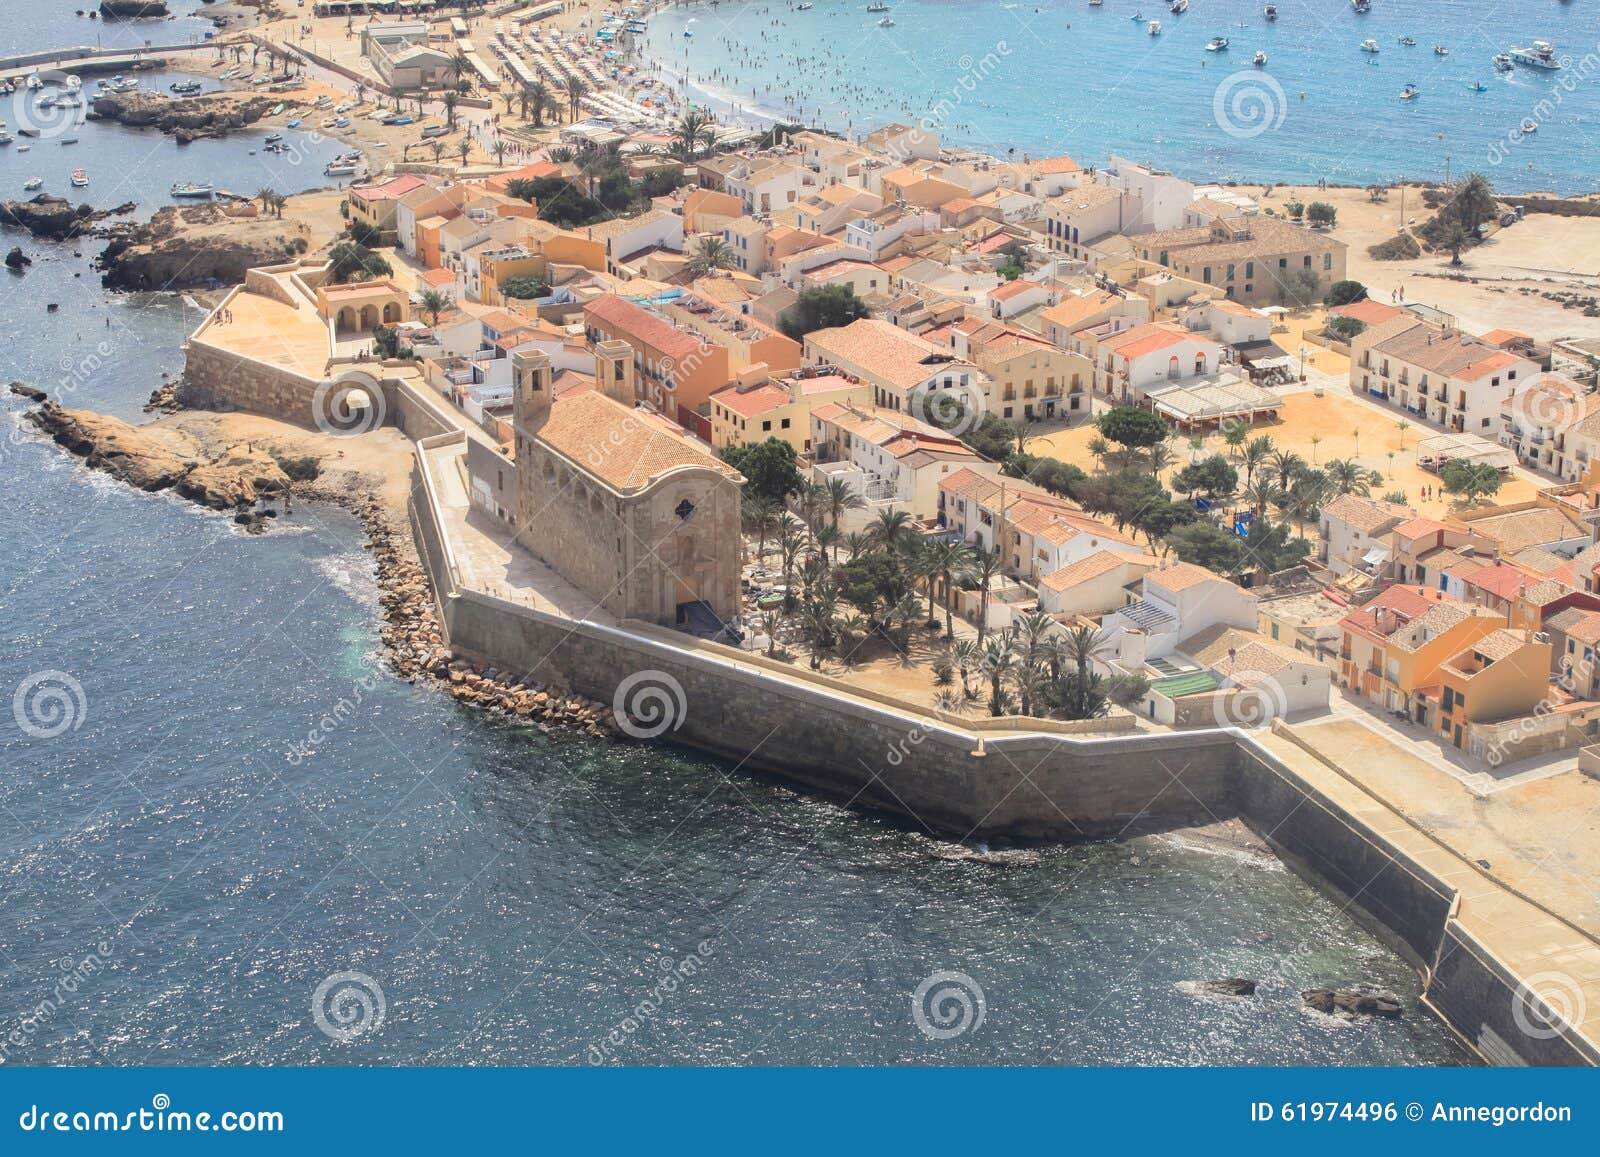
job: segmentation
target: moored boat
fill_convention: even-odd
[[[70,177],[70,182],[73,187],[87,187],[89,183],[89,178],[85,169],[79,168],[72,171]]]
[[[1264,12],[1265,19],[1270,22],[1277,20],[1279,15],[1277,5],[1269,3],[1265,5]]]
[[[34,177],[24,181],[22,188],[26,191],[33,191],[42,187],[43,183],[42,178]]]
[[[1405,100],[1411,100],[1418,96],[1420,92],[1420,88],[1414,83],[1407,83],[1400,92],[1400,99]]]
[[[1380,52],[1380,47],[1376,40],[1369,38],[1361,43],[1360,48],[1362,51],[1371,54],[1376,54]]]
[[[175,198],[210,198],[214,190],[214,186],[208,183],[204,184],[189,182],[180,182],[172,184],[170,195]]]
[[[1258,67],[1263,67],[1267,65],[1268,61],[1268,54],[1263,50],[1257,50],[1253,58],[1254,65]]]
[[[1205,46],[1205,50],[1210,52],[1225,51],[1229,46],[1229,41],[1227,37],[1223,36],[1214,36]]]
[[[1558,70],[1564,66],[1556,56],[1554,47],[1551,43],[1536,39],[1529,47],[1513,47],[1508,50],[1509,59],[1518,64],[1549,70]]]
[[[1162,30],[1162,26],[1160,20],[1151,20],[1148,24],[1147,31],[1150,36],[1156,36],[1160,34]]]

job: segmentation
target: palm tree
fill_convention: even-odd
[[[544,114],[552,102],[552,94],[548,85],[542,81],[537,81],[524,92],[527,103],[524,109],[524,119],[528,117],[530,108],[535,128],[542,127]]]
[[[962,698],[971,699],[970,672],[978,666],[982,651],[978,643],[970,639],[962,639],[954,642],[949,651],[949,655],[959,674]]]
[[[509,147],[508,143],[502,138],[497,137],[494,143],[492,150],[497,168],[503,168],[505,155]]]
[[[420,307],[424,313],[432,316],[433,325],[437,327],[442,314],[454,308],[454,301],[447,295],[436,289],[429,289],[422,294],[419,300]]]
[[[1455,217],[1469,229],[1476,227],[1479,223],[1493,219],[1498,211],[1498,205],[1490,181],[1482,172],[1472,172],[1457,185],[1452,198],[1455,210]]]
[[[876,545],[869,534],[858,532],[850,532],[844,536],[842,543],[851,560],[873,551]]]
[[[581,79],[574,77],[570,79],[567,87],[568,115],[569,123],[576,122],[579,118],[581,110],[581,101],[588,91],[587,86]]]
[[[1316,458],[1318,446],[1323,439],[1321,435],[1313,433],[1309,438],[1312,448],[1312,465],[1316,465],[1317,458]]]
[[[683,114],[673,131],[674,152],[684,160],[693,161],[699,154],[702,144],[709,140],[711,132],[710,118],[701,112],[691,109]]]
[[[805,547],[808,533],[804,523],[785,512],[779,518],[777,523],[778,541],[782,562],[782,571],[785,589],[785,606],[790,607],[794,606],[793,574],[796,561]]]
[[[460,94],[453,90],[447,90],[444,94],[442,99],[446,112],[448,129],[452,131],[456,128],[456,110],[460,100]]]
[[[1264,474],[1259,478],[1255,479],[1244,488],[1243,495],[1250,503],[1255,514],[1259,517],[1271,506],[1275,505],[1282,490],[1268,475]]]
[[[737,259],[732,247],[719,237],[707,236],[699,239],[691,253],[686,272],[691,279],[699,278],[715,270],[730,269],[735,267]]]
[[[1091,701],[1091,671],[1094,661],[1102,655],[1106,648],[1106,636],[1100,629],[1086,625],[1080,625],[1067,633],[1063,648],[1066,658],[1076,667],[1075,701],[1066,705],[1066,711],[1070,718],[1079,719],[1087,718],[1099,705]]]
[[[1274,454],[1274,445],[1270,436],[1263,435],[1251,440],[1244,448],[1241,459],[1245,472],[1246,489],[1254,480],[1255,471],[1264,466]]]
[[[891,551],[905,538],[911,534],[911,517],[908,512],[897,507],[890,507],[879,512],[867,531],[869,537],[877,544]]]
[[[1244,446],[1249,437],[1249,426],[1241,421],[1232,421],[1224,425],[1223,438],[1232,458],[1236,460],[1240,457]]]
[[[464,52],[458,51],[452,56],[450,64],[456,86],[459,90],[463,80],[471,68],[470,60]]]
[[[979,661],[980,674],[989,682],[991,688],[989,705],[991,716],[1002,715],[1008,703],[1004,690],[1004,682],[1015,666],[1016,656],[1011,640],[1005,631],[987,642]]]
[[[1371,493],[1372,481],[1372,472],[1350,459],[1332,459],[1325,469],[1326,476],[1335,493],[1339,495],[1352,494],[1366,496]]]
[[[758,540],[758,561],[765,555],[767,538],[775,527],[779,513],[782,508],[780,503],[770,497],[749,495],[745,497],[741,504],[741,516],[745,526],[756,533]]]
[[[865,501],[844,478],[830,477],[823,487],[826,506],[830,524],[837,528],[845,511],[864,508]]]
[[[956,586],[971,577],[974,569],[974,554],[970,548],[960,543],[948,542],[937,542],[935,546],[937,561],[936,577],[942,585],[944,594],[945,630],[947,639],[953,639],[953,608]]]
[[[1167,470],[1174,464],[1176,456],[1170,445],[1162,441],[1151,446],[1147,452],[1147,459],[1152,474],[1158,476]]]
[[[263,214],[271,210],[276,193],[271,187],[263,187],[257,191],[255,197],[261,202]]]
[[[1395,424],[1400,436],[1400,450],[1404,451],[1404,439],[1406,430],[1410,427],[1411,423],[1405,419],[1399,419]]]
[[[460,160],[461,165],[464,167],[467,163],[471,149],[471,142],[469,137],[465,137],[459,142],[457,150]]]
[[[991,580],[1001,567],[1003,555],[998,547],[991,551],[978,550],[972,565],[972,577],[978,581],[980,592],[979,618],[978,625],[979,639],[982,640],[986,634]]]
[[[1293,451],[1276,451],[1270,459],[1270,468],[1276,476],[1278,489],[1288,489],[1294,478],[1307,468],[1304,459]]]
[[[436,138],[430,142],[430,151],[432,152],[435,163],[438,163],[441,159],[445,149],[444,143],[440,140]]]
[[[1086,447],[1095,460],[1096,470],[1100,468],[1104,457],[1110,450],[1109,443],[1102,437],[1096,436],[1089,441]]]
[[[273,213],[276,218],[281,219],[283,215],[283,211],[288,201],[287,195],[275,194],[272,200]]]
[[[1473,235],[1459,223],[1449,226],[1443,241],[1443,247],[1449,250],[1451,254],[1450,266],[1457,267],[1462,266],[1461,252],[1473,241]]]
[[[937,627],[937,583],[942,567],[938,549],[940,545],[925,539],[913,540],[906,551],[908,571],[924,585],[927,597],[927,612],[926,625],[930,628]]]

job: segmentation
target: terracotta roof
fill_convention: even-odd
[[[1395,630],[1427,613],[1431,606],[1444,601],[1454,601],[1444,592],[1416,585],[1395,584],[1382,592],[1367,603],[1345,615],[1339,625],[1379,637],[1386,637]],[[1380,612],[1391,612],[1394,618],[1380,623]]]
[[[1496,369],[1508,367],[1518,359],[1477,338],[1454,329],[1445,330],[1428,324],[1416,324],[1393,336],[1381,337],[1371,347],[1374,351],[1432,372],[1474,380]]]
[[[1036,282],[1018,278],[991,289],[987,294],[991,299],[1005,301],[1031,291],[1044,289]]]
[[[1041,174],[1059,174],[1081,172],[1081,166],[1068,156],[1063,155],[1058,157],[1044,158],[1031,162],[1033,168]]]
[[[1329,316],[1338,316],[1349,317],[1362,322],[1368,326],[1377,325],[1409,313],[1400,307],[1365,298],[1359,301],[1329,309]]]
[[[1503,346],[1508,342],[1520,340],[1527,341],[1533,340],[1530,336],[1522,332],[1504,328],[1496,328],[1481,335],[1482,340],[1492,345]]]
[[[1157,561],[1154,556],[1129,554],[1110,550],[1099,550],[1076,562],[1060,568],[1040,578],[1040,585],[1059,592],[1092,580],[1124,566],[1140,566],[1147,569],[1155,567]]]
[[[1273,675],[1292,665],[1312,663],[1310,658],[1257,632],[1220,624],[1207,629],[1178,644],[1180,649],[1220,676],[1246,686]]]
[[[454,284],[457,279],[456,274],[452,271],[444,269],[431,269],[423,272],[419,277],[420,281],[429,286],[436,287]]]
[[[1546,619],[1545,625],[1589,645],[1600,643],[1600,612],[1578,607],[1569,607]]]
[[[645,410],[628,408],[592,388],[577,388],[555,395],[547,418],[537,432],[537,438],[585,471],[623,493],[641,490],[668,472],[689,467],[711,470],[733,480],[741,480],[736,470],[659,415]]]
[[[1130,360],[1189,341],[1206,339],[1179,326],[1169,323],[1142,323],[1105,339],[1099,344]]]
[[[1433,534],[1440,531],[1451,531],[1457,529],[1435,520],[1423,517],[1411,519],[1402,523],[1394,529],[1393,533],[1398,537],[1405,540],[1416,540]]]
[[[1103,290],[1097,290],[1081,295],[1064,295],[1058,303],[1043,310],[1040,315],[1041,319],[1055,324],[1070,331],[1074,331],[1081,327],[1085,321],[1122,300],[1119,296]]]
[[[603,294],[584,306],[585,314],[602,322],[610,329],[633,338],[663,354],[678,359],[685,359],[697,353],[704,345],[697,336],[676,327],[668,320],[615,294]]]
[[[1211,581],[1228,582],[1224,577],[1208,569],[1194,564],[1179,562],[1151,572],[1145,576],[1146,583],[1154,583],[1171,592],[1177,593],[1204,582]]]
[[[847,326],[815,331],[807,336],[806,342],[834,360],[903,389],[908,389],[941,372],[976,369],[933,343],[879,319],[859,319]]]
[[[1366,534],[1373,534],[1389,522],[1400,521],[1414,517],[1416,512],[1405,506],[1355,494],[1344,494],[1330,501],[1323,508],[1323,515],[1343,522]]]
[[[768,382],[744,390],[736,386],[729,386],[710,395],[711,400],[746,418],[757,416],[788,404],[792,400],[787,390]]]
[[[1509,600],[1525,589],[1540,581],[1538,577],[1518,567],[1505,563],[1494,563],[1474,568],[1450,568],[1467,586],[1479,589],[1500,598]]]
[[[349,194],[367,202],[375,201],[394,200],[430,183],[423,178],[413,174],[403,174],[380,183],[350,186]]]

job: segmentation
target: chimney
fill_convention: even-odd
[[[634,379],[633,348],[625,341],[613,339],[597,343],[594,348],[596,384],[603,394],[631,410],[637,405],[637,399]]]

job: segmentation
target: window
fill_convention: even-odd
[[[770,419],[762,422],[762,430],[766,432],[771,430],[772,426]]]
[[[1246,262],[1246,274],[1245,272],[1246,279],[1253,279],[1254,274],[1253,265],[1253,261]]]
[[[1206,284],[1210,284],[1212,280],[1211,269],[1209,266],[1203,269],[1203,282]]]
[[[791,419],[787,418],[781,420],[780,429],[789,429],[791,425]]]
[[[694,514],[696,507],[687,499],[683,499],[675,508],[674,512],[680,520],[686,521]]]
[[[1325,253],[1323,257],[1323,271],[1331,271],[1332,259],[1331,253]]]

